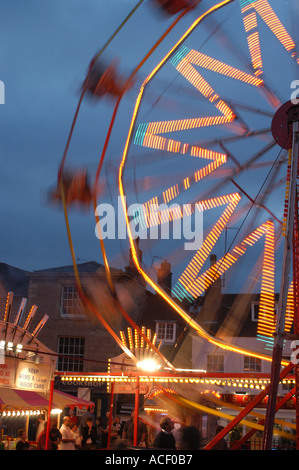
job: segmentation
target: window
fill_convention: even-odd
[[[175,342],[176,336],[176,323],[172,322],[166,322],[160,323],[160,322],[156,324],[156,328],[157,340],[158,342],[162,340],[165,345],[165,343],[169,344],[173,344]]]
[[[252,301],[251,304],[251,320],[254,322],[258,322],[259,307],[260,303],[259,301]],[[277,313],[278,304],[276,301],[275,304],[275,316]]]
[[[60,371],[79,372],[83,371],[83,361],[78,360],[77,358],[84,358],[84,353],[85,337],[67,337],[63,336],[58,338],[58,353],[67,357],[58,357],[58,370]]]
[[[213,354],[208,354],[207,357],[207,371],[210,372],[224,372],[224,357],[223,355]]]
[[[78,291],[75,285],[63,285],[61,293],[61,307],[60,312],[61,316],[66,316],[81,315],[83,314],[83,310]]]
[[[259,303],[259,302],[260,301],[252,301],[251,304],[251,320],[254,322],[258,322]]]
[[[261,372],[261,359],[249,356],[244,356],[244,372]]]

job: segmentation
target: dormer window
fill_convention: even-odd
[[[251,318],[252,322],[258,322],[258,318],[260,302],[258,301],[252,301],[251,304]],[[275,315],[277,315],[278,302],[275,302]]]
[[[176,323],[174,322],[157,322],[156,325],[157,342],[163,341],[163,344],[174,344],[176,339]]]

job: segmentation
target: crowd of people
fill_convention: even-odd
[[[103,448],[107,448],[109,412],[106,415],[106,419],[96,418],[92,409],[79,418],[72,410],[62,418],[61,426],[58,429],[57,419],[51,419],[49,436],[47,450],[90,450]],[[34,449],[41,450],[46,450],[47,430],[47,423],[43,415],[40,415],[36,423],[36,444],[29,444],[26,429],[20,429],[18,432],[18,441],[16,445],[16,450],[30,450]],[[112,420],[110,436],[112,441],[121,437],[121,426],[120,419],[116,417]]]
[[[47,449],[52,450],[88,450],[103,449],[107,448],[109,428],[110,428],[110,437],[109,448],[119,450],[128,448],[134,445],[134,439],[135,413],[133,410],[130,417],[126,422],[121,422],[118,417],[112,418],[109,426],[109,411],[106,415],[106,419],[102,420],[95,417],[93,410],[87,412],[79,419],[71,409],[69,415],[64,416],[60,428],[57,427],[57,420],[51,420],[50,430]],[[137,440],[137,446],[148,447],[164,450],[199,450],[201,446],[201,438],[199,430],[196,426],[183,426],[175,433],[175,424],[172,418],[168,416],[164,416],[160,422],[160,429],[156,434],[150,446],[149,447],[147,425],[138,417]],[[40,450],[46,450],[47,430],[47,424],[41,416],[38,421],[36,443],[36,447],[32,447],[27,440],[27,435],[24,429],[19,430],[18,436],[19,440],[16,446],[16,450],[29,450],[33,448]],[[218,444],[215,449],[223,450],[227,449],[226,442],[223,438]],[[220,432],[222,428],[220,426],[215,433]]]

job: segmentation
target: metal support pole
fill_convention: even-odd
[[[107,445],[107,449],[110,449],[111,437],[111,429],[112,423],[113,409],[114,391],[114,383],[112,380],[110,387],[111,385],[110,394],[110,408],[108,424],[108,430]]]
[[[290,182],[288,211],[287,224],[284,247],[283,258],[283,265],[281,277],[281,283],[276,326],[276,331],[273,350],[271,372],[271,379],[268,404],[266,414],[265,427],[263,439],[263,450],[270,450],[272,445],[273,430],[279,379],[285,332],[285,318],[288,290],[290,282],[289,283],[290,268],[292,256],[294,216],[296,196],[296,184],[298,160],[298,134],[299,124],[296,120],[292,125],[292,156]]]
[[[294,334],[299,340],[299,213],[299,209],[298,186],[296,190],[295,216],[294,217],[293,240],[293,288],[294,310]],[[295,394],[296,418],[296,449],[299,450],[299,364],[295,364],[294,368],[295,376],[296,393]],[[297,177],[299,176],[297,172]]]
[[[54,379],[52,379],[50,385],[50,390],[49,403],[47,416],[47,420],[46,437],[45,450],[49,450],[50,448],[50,439],[51,419],[51,412],[53,400],[54,386]]]
[[[139,375],[136,379],[136,383],[135,400],[135,405],[134,424],[134,432],[133,445],[136,447],[138,444],[138,429],[139,401]]]

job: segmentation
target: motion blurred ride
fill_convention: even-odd
[[[64,190],[64,194],[66,205],[78,204],[80,205],[89,206],[92,200],[92,192],[88,180],[87,170],[78,170],[74,172],[69,170],[63,172],[62,177],[62,183]],[[61,185],[60,179],[58,180],[56,189],[50,193],[49,198],[51,202],[62,202]]]
[[[99,59],[95,56],[92,60],[89,66],[87,76],[83,84],[83,85],[88,93],[95,97],[100,98],[106,95],[114,98],[118,98],[123,95],[126,91],[132,87],[134,81],[127,79],[117,74],[117,61],[115,60],[110,63],[108,67]]]
[[[181,11],[185,9],[193,8],[197,5],[200,0],[153,0],[155,4],[157,4],[159,8],[161,8],[169,15],[174,15]]]

